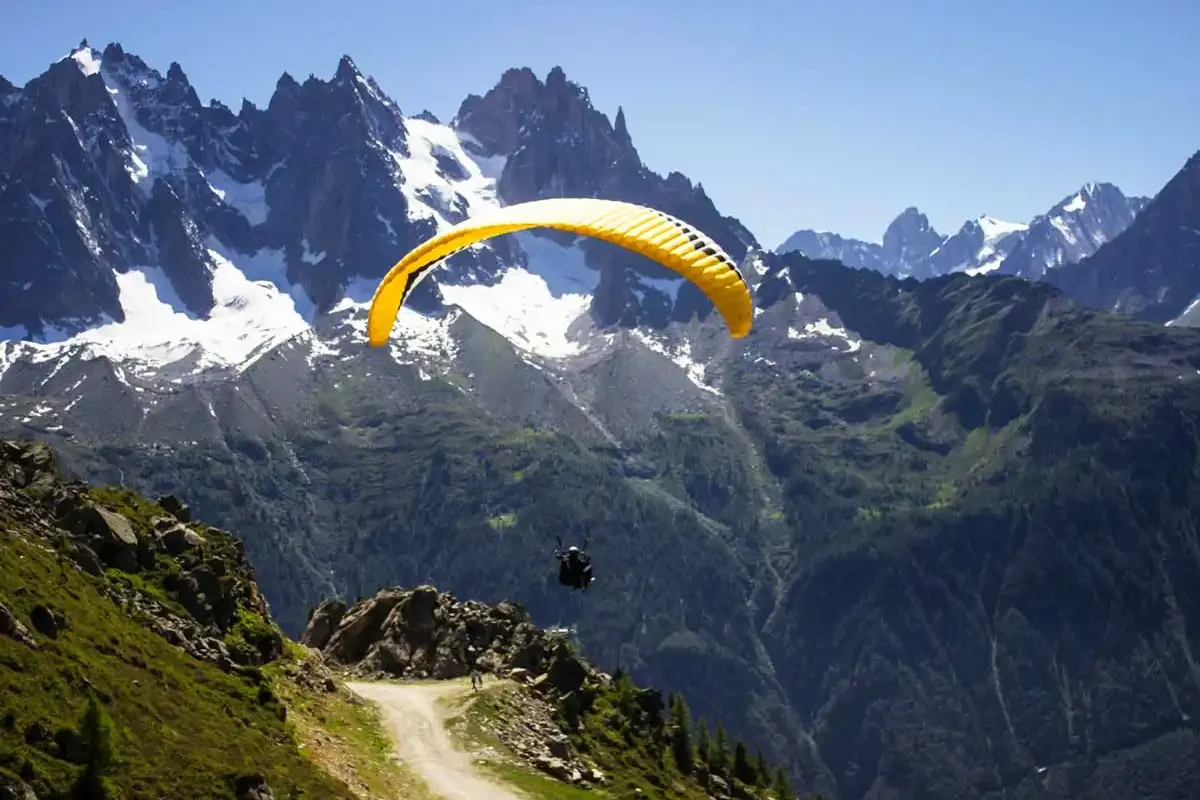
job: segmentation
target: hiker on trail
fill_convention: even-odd
[[[470,663],[470,677],[473,690],[477,691],[482,687],[483,679],[478,658],[475,654],[476,652],[474,646],[468,646],[467,650]]]

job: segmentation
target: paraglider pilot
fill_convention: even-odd
[[[558,581],[563,585],[586,591],[592,579],[592,568],[590,562],[590,558],[585,551],[573,545],[569,547],[564,551],[561,547],[561,538],[559,542],[560,547],[555,552],[555,556],[560,562]]]

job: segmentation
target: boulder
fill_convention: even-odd
[[[275,800],[275,796],[265,778],[260,775],[244,775],[238,777],[235,782],[235,795],[238,800]]]
[[[190,528],[180,523],[176,523],[157,533],[158,540],[170,555],[177,556],[194,548],[200,547],[205,544],[204,538]]]
[[[101,538],[105,544],[132,549],[136,549],[138,541],[130,523],[123,515],[98,505],[93,505],[84,509],[83,513],[90,533]]]
[[[38,604],[31,610],[30,617],[30,622],[37,631],[48,638],[55,639],[58,637],[60,626],[59,622],[55,615],[44,605]]]
[[[302,644],[320,650],[327,645],[348,609],[342,600],[325,600],[317,607],[310,616],[308,624],[299,641]]]
[[[165,511],[170,514],[183,523],[189,523],[192,517],[190,507],[171,493],[162,497],[158,501],[158,505]]]
[[[16,777],[0,771],[0,800],[38,800],[36,793],[28,784]]]
[[[405,593],[398,590],[383,590],[374,597],[361,601],[348,610],[324,650],[327,655],[343,663],[353,663],[362,659],[379,636],[383,624],[396,606],[404,597]]]

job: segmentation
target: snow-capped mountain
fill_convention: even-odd
[[[510,69],[490,91],[466,99],[448,125],[425,113],[410,117],[346,56],[331,79],[281,77],[265,110],[245,101],[236,113],[217,101],[202,105],[178,63],[162,74],[114,43],[99,52],[84,43],[23,87],[0,85],[0,206],[0,233],[7,245],[0,275],[0,394],[46,399],[59,415],[94,405],[88,420],[110,432],[143,427],[180,409],[168,401],[181,387],[210,386],[270,357],[319,365],[377,356],[365,350],[365,311],[378,278],[410,247],[465,217],[502,204],[549,196],[599,196],[645,203],[689,221],[712,235],[755,281],[757,240],[738,220],[720,214],[704,191],[680,173],[658,176],[641,163],[621,109],[612,123],[558,67],[541,80],[530,69]],[[613,371],[613,357],[658,385],[635,416],[692,407],[719,393],[719,355],[729,349],[719,319],[698,288],[655,262],[595,239],[532,231],[496,238],[454,256],[420,287],[400,314],[387,354],[423,378],[453,372],[485,394],[480,348],[495,356],[485,337],[498,332],[528,368],[557,376],[556,391],[608,432],[616,424],[592,413],[609,385],[623,399],[628,372]],[[848,336],[812,302],[786,313],[782,337],[826,341],[837,354]],[[294,393],[307,379],[297,373],[273,391]],[[187,399],[214,414],[212,397]]]
[[[469,96],[449,126],[426,114],[409,117],[345,56],[331,80],[281,78],[266,109],[244,102],[237,114],[216,101],[203,106],[177,63],[164,76],[114,43],[100,53],[84,44],[23,88],[0,84],[0,163],[2,171],[0,233],[7,245],[0,277],[0,328],[8,342],[4,362],[72,351],[140,363],[145,373],[178,375],[216,366],[235,367],[292,337],[304,334],[326,315],[360,312],[378,278],[404,252],[438,230],[495,205],[555,195],[596,195],[649,203],[701,226],[739,260],[757,243],[741,223],[719,214],[702,189],[677,172],[661,178],[642,166],[620,110],[613,125],[558,68],[543,83],[530,70],[509,70],[485,96]],[[659,326],[709,313],[704,296],[651,260],[589,240],[534,235],[497,238],[454,257],[421,286],[402,315],[402,327],[454,304],[494,327],[524,327],[511,335],[536,352],[564,353],[566,324],[589,311],[599,322]]]
[[[1198,151],[1145,207],[1124,231],[1088,257],[1056,270],[1047,279],[1082,303],[1158,323],[1200,326],[1200,155]]]
[[[986,215],[967,221],[956,234],[946,237],[934,231],[926,217],[915,208],[907,208],[888,227],[880,244],[806,230],[795,232],[777,248],[777,252],[798,251],[811,258],[834,259],[853,267],[868,268],[900,277],[927,278],[956,272],[1013,274],[1040,280],[1048,270],[1082,259],[1124,231],[1149,200],[1142,197],[1126,197],[1116,186],[1106,183],[1089,183],[1028,223],[1005,221]]]
[[[914,207],[909,207],[894,219],[885,230],[882,242],[870,242],[844,237],[834,233],[800,229],[777,247],[775,252],[782,253],[797,251],[810,258],[836,260],[851,267],[871,269],[900,277],[926,277],[930,275],[927,261],[930,254],[939,248],[946,238],[931,227],[928,217]]]
[[[985,215],[964,224],[957,233],[949,237],[926,257],[927,268],[925,277],[961,272],[973,275],[995,271],[1012,251],[1022,241],[1030,226],[1020,223],[1008,222]]]
[[[1066,264],[1075,263],[1092,254],[1126,230],[1150,200],[1144,197],[1127,197],[1114,185],[1107,183],[1089,183],[1031,221],[1027,232],[998,267],[999,272],[1036,280],[1044,278],[1049,272]]]

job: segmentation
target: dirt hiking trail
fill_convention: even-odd
[[[470,690],[459,681],[440,681],[432,683],[411,683],[352,682],[347,685],[355,694],[380,706],[385,726],[395,744],[395,754],[414,769],[434,793],[447,800],[529,800],[526,796],[515,791],[479,771],[468,754],[456,748],[445,729],[446,710],[437,703],[439,699]]]

